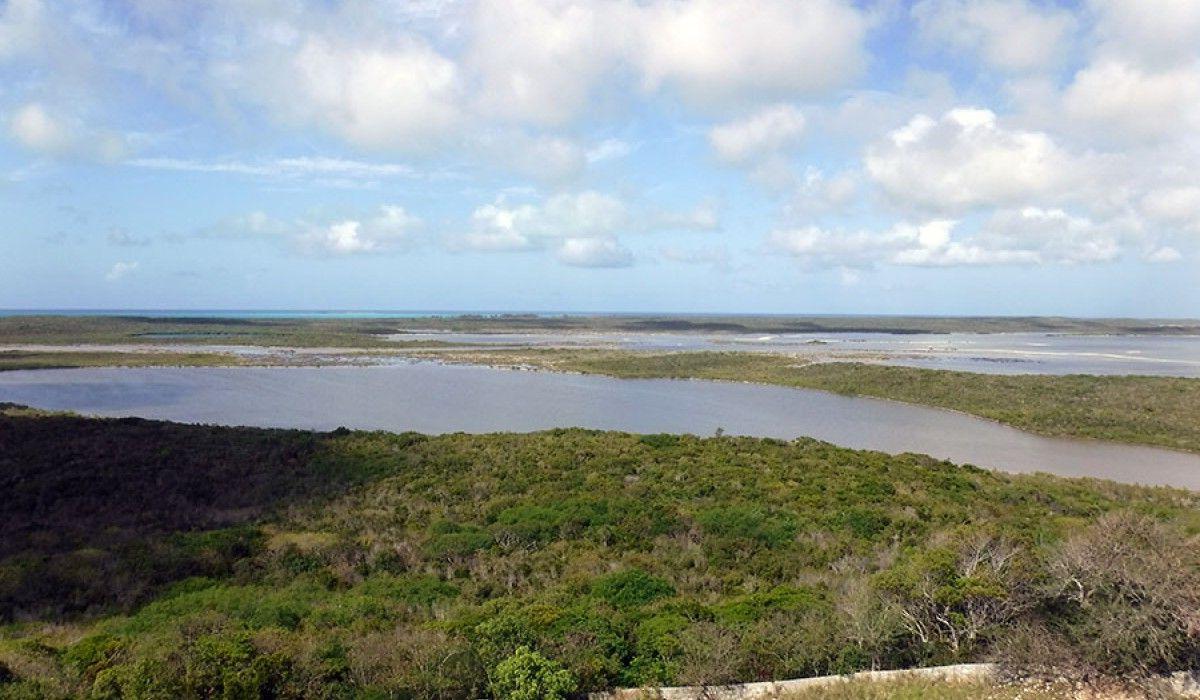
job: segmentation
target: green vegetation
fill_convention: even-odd
[[[36,344],[59,345],[92,344],[134,344],[241,345],[281,347],[380,348],[415,347],[437,347],[439,343],[400,343],[387,340],[384,335],[396,332],[396,322],[383,319],[268,319],[69,316],[0,316],[0,344]]]
[[[0,416],[0,697],[298,697],[527,698],[629,685],[736,682],[997,658],[1016,674],[1081,677],[1116,673],[1135,679],[1196,666],[1200,656],[1200,495],[1180,491],[988,472],[917,456],[854,451],[807,439],[791,441],[559,430],[533,434],[423,436],[339,430],[329,433],[192,426],[132,419],[88,419],[8,407]]]
[[[557,370],[601,374],[624,378],[690,378],[756,382],[889,399],[962,411],[1046,435],[1094,438],[1200,452],[1200,379],[1144,376],[1048,375],[999,375],[854,363],[799,364],[795,358],[767,353],[712,352],[648,353],[627,351],[524,349],[483,351],[448,351],[437,355],[448,360],[503,365],[528,365]]]
[[[972,333],[1036,332],[1078,334],[1142,334],[1171,335],[1200,333],[1200,321],[1193,319],[1083,319],[1059,317],[978,317],[900,316],[683,315],[656,314],[567,315],[500,314],[394,319],[397,327],[407,329],[430,329],[469,332],[606,331],[633,332],[642,331],[665,332],[796,333],[876,332],[902,334],[963,332]]]
[[[516,649],[512,655],[497,664],[491,685],[494,696],[499,700],[561,700],[576,687],[577,682],[570,672],[526,646],[521,646]]]
[[[575,315],[548,316],[503,314],[390,318],[263,318],[112,316],[0,316],[0,344],[180,344],[363,348],[438,346],[439,342],[399,343],[383,338],[387,334],[424,330],[477,332],[598,331],[642,331],[764,333],[798,333],[883,332],[900,334],[966,332],[1039,332],[1101,334],[1200,334],[1200,320],[1078,319],[1050,317],[955,317],[718,316],[622,315],[597,316]]]
[[[236,366],[244,363],[242,358],[228,353],[130,352],[94,352],[88,351],[70,352],[14,351],[0,351],[0,371],[30,369],[50,369],[96,367],[197,366]]]

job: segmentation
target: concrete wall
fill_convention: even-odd
[[[991,664],[961,664],[957,665],[906,670],[864,672],[839,676],[828,676],[780,681],[750,683],[725,686],[695,686],[620,690],[589,694],[589,700],[773,700],[788,693],[833,685],[851,680],[869,680],[882,681],[912,678],[936,679],[949,681],[985,679],[993,675],[996,668]]]

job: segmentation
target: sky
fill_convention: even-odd
[[[1200,3],[1195,0],[529,0],[0,0],[0,308],[337,309],[918,314],[1200,317]]]

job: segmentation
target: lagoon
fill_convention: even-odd
[[[579,427],[647,433],[737,434],[786,439],[807,436],[853,448],[924,453],[943,459],[1013,472],[1041,471],[1066,476],[1089,476],[1133,483],[1200,489],[1200,455],[1106,442],[1042,437],[980,418],[939,409],[776,386],[691,380],[627,380],[602,377],[415,362],[398,365],[358,367],[236,368],[109,368],[0,372],[0,401],[102,416],[135,416],[184,422],[327,430],[340,427],[433,433],[514,431],[523,432],[560,427]]]

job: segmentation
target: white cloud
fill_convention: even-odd
[[[821,93],[845,85],[862,73],[867,62],[863,44],[869,20],[846,0],[746,0],[737,4],[716,0],[652,0],[643,3],[624,0],[482,0],[472,18],[472,34],[463,63],[479,84],[475,102],[480,113],[526,124],[557,127],[579,116],[600,90],[613,99],[621,96],[620,81],[634,79],[650,94],[675,93],[691,104],[721,108],[731,103],[760,101],[764,96],[789,97]]]
[[[307,230],[296,237],[297,243],[303,251],[314,253],[325,252],[337,254],[372,253],[392,251],[411,244],[413,231],[421,223],[420,219],[409,214],[399,205],[383,205],[376,216],[367,220],[347,219],[322,226],[309,226]]]
[[[772,231],[765,244],[769,250],[789,255],[811,265],[823,267],[861,267],[870,266],[882,261],[890,254],[912,243],[911,236],[893,231],[886,231],[881,233],[866,231],[839,231],[826,229],[816,226],[808,226],[798,228]]]
[[[1123,252],[1122,238],[1132,232],[1123,229],[1120,221],[1102,225],[1084,217],[1072,215],[1060,209],[1046,209],[1035,207],[1026,207],[1019,210],[1002,210],[994,213],[983,226],[976,239],[995,250],[1025,251],[1041,262],[1092,263],[1113,261]]]
[[[448,240],[452,249],[490,252],[548,250],[561,262],[572,265],[598,267],[621,267],[632,263],[633,255],[621,242],[620,235],[672,230],[712,230],[720,226],[714,206],[705,203],[689,211],[676,211],[631,206],[621,199],[608,194],[590,190],[576,193],[560,193],[537,203],[510,203],[503,197],[492,203],[477,207],[472,214],[468,232]]]
[[[1171,226],[1200,233],[1200,186],[1184,186],[1156,189],[1146,193],[1140,202],[1142,212],[1158,222]]]
[[[614,72],[621,57],[628,49],[621,44],[628,41],[629,30],[623,18],[635,21],[636,9],[621,2],[581,0],[481,0],[472,19],[473,35],[465,60],[479,81],[476,103],[481,113],[519,122],[545,126],[560,125],[576,117],[586,106],[594,88],[601,78]]]
[[[642,46],[637,58],[646,90],[664,89],[678,94],[690,103],[711,106],[750,98],[757,102],[768,96],[783,97],[809,95],[844,86],[865,70],[866,56],[863,45],[868,19],[850,3],[839,0],[758,0],[739,2],[720,0],[660,0],[644,7],[640,27]]]
[[[713,127],[708,134],[709,142],[719,159],[729,164],[744,165],[753,161],[772,156],[799,143],[804,132],[805,120],[802,113],[792,105],[781,104],[765,108],[744,118]]]
[[[10,134],[23,146],[32,150],[48,153],[62,153],[69,149],[72,140],[64,125],[58,120],[51,116],[41,104],[30,103],[17,110],[11,118],[9,124]]]
[[[1071,12],[1048,5],[1037,5],[1027,0],[922,0],[914,5],[911,11],[923,39],[928,43],[947,46],[958,53],[976,52],[987,64],[1006,71],[1031,71],[1050,67],[1062,59],[1076,22]]]
[[[633,264],[633,253],[613,238],[568,238],[562,241],[555,254],[560,262],[572,266],[602,268],[627,267]]]
[[[883,231],[840,231],[811,226],[773,231],[767,239],[766,249],[794,257],[807,264],[822,267],[862,268],[882,264],[904,266],[969,266],[1103,263],[1113,261],[1141,240],[1139,232],[1128,228],[1126,222],[1117,221],[1100,224],[1058,209],[1028,207],[1018,210],[999,210],[973,233],[962,233],[960,221],[937,219],[918,224],[899,223]]]
[[[500,164],[547,179],[571,177],[587,164],[620,157],[628,150],[616,140],[585,150],[562,130],[582,118],[611,117],[638,97],[682,97],[687,103],[724,112],[769,100],[821,95],[846,86],[863,73],[867,60],[864,43],[870,19],[850,0],[747,0],[737,5],[718,0],[490,0],[456,4],[368,3],[219,2],[196,5],[138,3],[124,17],[94,0],[45,6],[38,0],[11,0],[0,8],[0,39],[10,40],[4,48],[44,76],[42,89],[69,89],[74,103],[112,121],[137,121],[145,114],[96,86],[135,83],[180,110],[233,129],[321,130],[365,152],[453,153]],[[502,142],[513,132],[528,134],[525,140],[556,161],[546,169],[529,165],[538,158],[505,157]],[[55,27],[55,42],[30,39],[34,25]]]
[[[937,120],[919,114],[905,126],[892,132],[887,140],[869,147],[865,161],[867,172],[897,204],[939,211],[953,211],[988,205],[1021,204],[1031,200],[1036,201],[1062,190],[1071,181],[1071,158],[1046,133],[1004,129],[999,126],[995,114],[988,109],[958,108],[947,112]]]
[[[112,282],[120,280],[136,270],[140,266],[137,261],[119,261],[114,263],[105,275],[105,280]]]
[[[1132,61],[1150,69],[1167,68],[1194,61],[1200,48],[1200,4],[1192,0],[1090,0],[1089,4],[1092,14],[1096,16],[1096,34],[1100,44],[1099,50],[1102,54]]]
[[[1038,261],[1035,254],[1018,250],[989,249],[973,243],[954,240],[951,235],[958,222],[951,220],[933,220],[917,225],[902,223],[881,232],[864,231],[848,232],[829,230],[813,226],[772,232],[767,241],[768,249],[789,255],[811,265],[834,268],[868,267],[881,263],[908,266],[973,266],[1030,263]]]
[[[399,205],[381,205],[372,217],[345,218],[329,221],[302,219],[287,221],[276,219],[262,212],[254,212],[234,219],[202,232],[206,237],[241,238],[249,237],[275,240],[303,253],[311,255],[335,254],[384,253],[407,249],[416,244],[416,233],[422,222]]]
[[[256,71],[245,97],[266,103],[285,119],[317,124],[363,149],[425,151],[438,146],[463,118],[458,102],[459,80],[457,65],[414,36],[403,36],[384,45],[343,44],[312,34],[301,43],[284,66],[250,66]]]
[[[524,250],[539,249],[566,238],[578,238],[613,235],[629,224],[629,213],[624,203],[613,196],[593,191],[586,191],[576,194],[561,194],[553,196],[540,205],[529,204],[509,205],[502,200],[479,207],[472,213],[472,229],[460,242],[463,247],[478,250]]]
[[[808,166],[803,175],[797,182],[793,200],[789,203],[787,209],[793,215],[826,212],[836,212],[843,211],[853,203],[859,191],[858,174],[853,172],[839,172],[831,175],[814,166]]]
[[[1124,61],[1106,59],[1094,63],[1079,71],[1063,96],[1062,102],[1065,113],[1075,124],[1097,132],[1100,139],[1111,146],[1132,140],[1153,140],[1181,136],[1200,126],[1200,62],[1156,72],[1148,72]]]
[[[111,132],[87,128],[76,119],[66,118],[54,113],[42,103],[32,101],[22,106],[11,115],[8,124],[9,135],[24,148],[40,154],[56,157],[78,157],[113,162],[123,156],[126,150],[126,144],[123,138]]]

